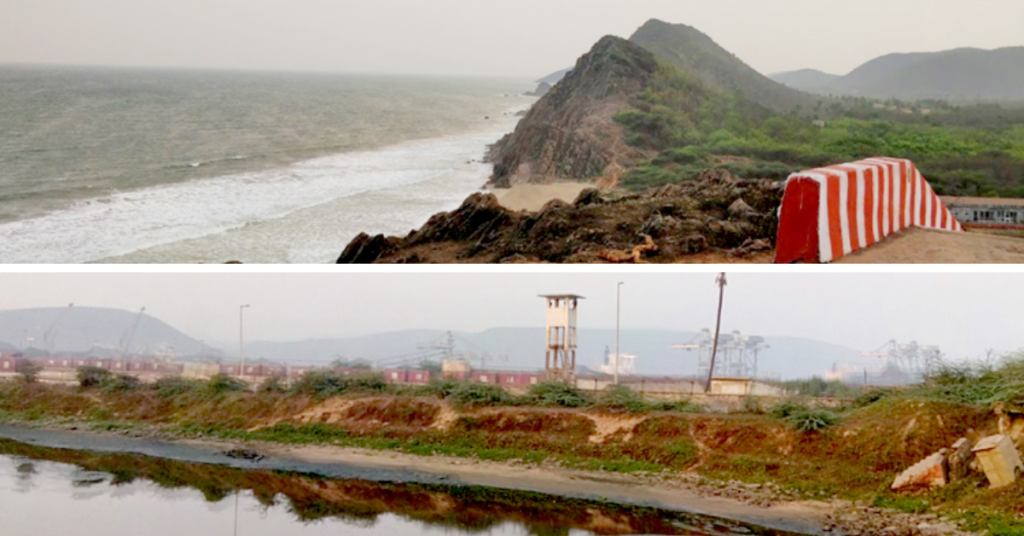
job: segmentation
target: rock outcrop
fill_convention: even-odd
[[[629,108],[631,99],[641,91],[658,66],[653,54],[639,46],[617,37],[608,36],[603,38],[586,54],[579,59],[575,67],[543,97],[535,103],[513,132],[503,138],[492,147],[488,160],[494,163],[493,183],[502,187],[528,182],[547,183],[563,180],[594,180],[620,172],[652,157],[650,152],[625,144],[625,128],[613,120],[616,114]]]
[[[501,206],[492,194],[474,193],[456,210],[434,215],[424,226],[402,238],[361,234],[348,245],[338,259],[339,263],[389,262],[396,263],[429,262],[674,262],[687,255],[712,251],[731,252],[740,256],[770,249],[777,224],[776,212],[783,192],[782,183],[776,181],[736,179],[723,169],[703,172],[698,180],[668,185],[640,194],[609,196],[596,189],[583,190],[572,204],[553,199],[537,212],[511,211]]]

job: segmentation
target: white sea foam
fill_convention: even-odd
[[[490,131],[405,143],[378,150],[346,153],[304,161],[284,168],[238,174],[110,194],[75,204],[71,207],[36,218],[0,225],[0,263],[51,263],[86,262],[124,255],[143,249],[206,236],[244,227],[249,224],[282,218],[297,211],[370,192],[424,183],[453,171],[456,167],[481,156],[484,146],[500,137],[503,131]],[[232,251],[221,251],[222,258],[236,257]],[[265,244],[268,248],[285,246],[281,244]],[[391,207],[380,206],[379,211],[388,211]]]

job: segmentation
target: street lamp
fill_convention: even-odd
[[[250,304],[239,305],[239,343],[240,363],[239,378],[244,380],[244,366],[245,362],[243,340],[243,310],[250,307]]]
[[[620,313],[621,291],[621,286],[625,283],[621,282],[617,282],[617,289],[616,314],[616,347],[614,365],[614,384],[618,386],[619,380],[620,344]]]

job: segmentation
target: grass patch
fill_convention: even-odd
[[[924,513],[930,510],[931,504],[927,499],[916,497],[908,497],[890,494],[882,494],[876,496],[872,502],[873,506],[883,508],[890,508],[909,513]]]

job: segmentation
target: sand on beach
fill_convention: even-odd
[[[549,184],[518,184],[508,188],[494,188],[490,190],[497,198],[500,204],[510,210],[538,211],[548,202],[554,199],[559,199],[568,203],[572,203],[582,190],[589,188],[594,188],[595,184],[571,182],[560,182]]]

